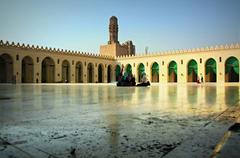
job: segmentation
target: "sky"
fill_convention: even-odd
[[[153,53],[163,51],[182,49],[196,48],[223,44],[240,43],[240,0],[103,0],[105,1],[97,0],[0,0],[0,40],[4,40],[36,45],[87,52],[99,53],[99,46],[107,43],[109,39],[108,31],[109,19],[112,15],[118,17],[119,31],[119,42],[123,43],[128,40],[132,40],[136,47],[136,54],[144,53],[146,47],[148,47],[148,51]]]

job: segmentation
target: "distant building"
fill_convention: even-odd
[[[127,41],[121,45],[118,40],[118,19],[114,16],[113,15],[110,19],[109,26],[109,38],[108,45],[104,45],[100,46],[100,55],[116,56],[129,55],[135,55],[135,46],[134,46],[132,41]]]

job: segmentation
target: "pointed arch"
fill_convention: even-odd
[[[118,81],[120,76],[121,70],[121,69],[120,65],[116,65],[115,71],[116,81]]]
[[[205,66],[205,82],[216,82],[217,71],[216,62],[213,58],[210,58],[206,61]]]
[[[131,64],[127,64],[126,69],[125,67],[125,72],[128,74],[132,74],[132,68]]]
[[[145,67],[143,63],[140,63],[138,66],[138,82],[140,82],[142,78],[142,76],[145,72]]]
[[[112,80],[112,65],[108,65],[107,70],[107,81],[109,84]]]
[[[104,80],[104,76],[103,71],[104,73],[103,66],[104,65],[100,64],[98,66],[98,83],[102,83]]]
[[[159,82],[159,64],[156,62],[154,62],[151,67],[151,82]]]
[[[1,55],[0,56],[0,83],[11,83],[16,80],[15,79],[15,78],[13,74],[13,60],[11,56],[7,54],[3,54]]]
[[[64,83],[68,83],[72,81],[69,79],[71,79],[70,70],[70,65],[69,61],[65,60],[62,62],[62,80]]]
[[[177,63],[173,60],[169,63],[168,68],[168,82],[177,82]]]
[[[193,59],[189,61],[187,66],[188,82],[197,82],[198,76],[198,67],[197,62]]]
[[[239,60],[235,57],[232,56],[228,58],[225,62],[225,82],[239,82]]]
[[[42,62],[42,83],[54,83],[55,81],[55,64],[53,59],[49,57],[45,57],[43,61]]]
[[[76,73],[75,78],[76,81],[74,82],[79,83],[83,83],[83,69],[82,62],[78,61],[76,64],[76,68],[75,73]]]
[[[94,81],[94,68],[92,63],[88,63],[87,70],[87,79],[88,83],[93,83]]]
[[[22,60],[22,74],[21,72],[22,83],[33,83],[34,73],[34,64],[33,59],[29,56],[25,56]]]

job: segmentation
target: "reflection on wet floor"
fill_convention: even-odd
[[[89,113],[94,112],[98,112],[103,115],[111,114],[111,115],[123,113],[131,113],[136,114],[161,111],[186,114],[194,115],[194,113],[203,111],[218,112],[222,111],[228,107],[235,106],[239,99],[239,86],[196,85],[195,84],[183,85],[173,85],[160,85],[148,87],[116,87],[113,85],[40,85],[4,85],[0,86],[1,95],[0,98],[1,105],[0,120],[7,120],[6,116],[12,118],[9,120],[18,120],[20,118],[10,115],[13,112],[20,112],[42,110],[51,110],[72,107],[70,108],[75,108],[81,111],[85,111]]]
[[[207,104],[211,105],[215,105],[216,103],[216,91],[217,93],[216,88],[215,86],[208,86],[210,87],[206,87],[205,94]]]
[[[79,106],[91,104],[106,105],[114,103],[115,106],[123,106],[125,105],[129,107],[142,105],[145,107],[149,107],[154,106],[162,109],[165,108],[177,107],[182,104],[196,106],[200,104],[208,105],[212,107],[219,106],[216,102],[220,102],[224,106],[234,106],[239,99],[239,86],[217,86],[211,85],[207,86],[197,85],[164,85],[148,87],[124,87],[126,88],[103,85],[99,86],[97,85],[93,86],[85,85],[71,85],[67,86],[55,85],[42,85],[44,86],[36,85],[37,86],[29,85],[19,85],[17,86],[8,85],[0,87],[1,95],[0,97],[3,104],[7,104],[8,100],[12,101],[9,106],[22,109],[18,105],[24,105],[22,108],[28,103],[34,104],[35,107],[43,107],[48,108],[47,104],[53,108],[65,104],[78,104]]]
[[[230,86],[232,87],[226,87],[225,90],[225,104],[228,106],[234,106],[238,103],[239,99],[239,87],[234,87]]]
[[[32,150],[29,146],[37,146],[44,150],[51,149],[53,153],[61,157],[65,157],[66,150],[73,146],[78,150],[75,151],[84,155],[81,157],[93,157],[97,155],[103,155],[104,157],[125,156],[130,156],[144,157],[148,156],[159,157],[169,152],[179,145],[188,137],[193,135],[207,123],[209,122],[209,118],[217,115],[225,110],[229,107],[237,106],[239,102],[239,86],[228,86],[211,84],[196,85],[198,84],[164,84],[154,85],[150,87],[117,87],[113,85],[83,85],[0,85],[0,137],[4,137],[13,142],[19,141],[24,143],[18,144],[27,150]],[[5,148],[2,152],[7,155],[9,154]]]

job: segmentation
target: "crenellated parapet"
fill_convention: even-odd
[[[21,49],[24,50],[28,50],[41,51],[49,53],[54,53],[67,54],[80,56],[84,57],[97,58],[108,59],[112,59],[110,60],[116,59],[116,57],[104,55],[97,54],[95,53],[85,52],[70,50],[57,48],[45,47],[36,45],[32,45],[21,43],[23,44],[17,43],[6,41],[0,40],[0,47]]]
[[[27,50],[42,51],[48,53],[56,53],[73,55],[85,57],[95,58],[108,59],[113,60],[120,59],[139,58],[164,56],[165,55],[183,54],[190,53],[197,53],[204,52],[217,51],[233,49],[238,49],[240,48],[240,44],[239,43],[235,44],[218,45],[209,47],[196,48],[188,49],[172,50],[166,51],[156,52],[145,54],[146,53],[141,53],[134,55],[135,54],[130,55],[126,55],[118,56],[117,57],[100,54],[88,52],[83,52],[74,50],[70,50],[57,48],[46,47],[35,45],[26,44],[22,43],[23,44],[6,41],[0,40],[0,47],[23,49],[21,50]]]
[[[142,53],[135,55],[126,55],[118,56],[117,59],[123,59],[136,58],[155,57],[167,55],[181,54],[192,53],[197,53],[204,52],[217,51],[233,49],[238,49],[240,48],[240,44],[238,42],[237,44],[233,44],[227,45],[229,44],[223,45],[219,45],[208,47],[197,48],[189,49],[173,50],[168,51],[164,51],[152,53],[147,53],[149,54]]]

